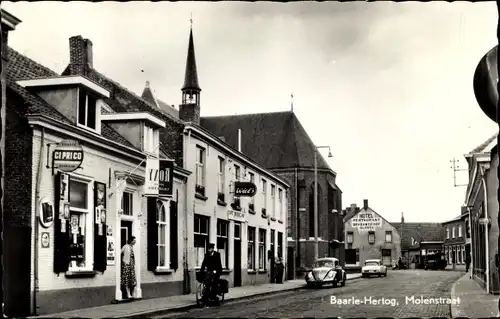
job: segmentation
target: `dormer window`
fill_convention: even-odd
[[[79,87],[78,93],[79,97],[78,104],[78,114],[77,123],[81,126],[92,129],[92,130],[97,131],[97,115],[101,111],[97,112],[97,98]]]
[[[147,125],[144,125],[144,151],[148,153],[157,155],[159,154],[158,150],[159,146],[159,131],[151,126]]]

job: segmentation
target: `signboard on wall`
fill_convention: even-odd
[[[244,212],[232,210],[228,210],[228,219],[231,220],[242,222],[246,222],[246,217]]]
[[[173,194],[173,174],[174,162],[171,160],[148,158],[146,161],[145,184],[145,196],[156,197],[171,197]]]
[[[74,140],[62,140],[53,152],[53,167],[65,172],[72,172],[79,168],[83,161],[84,154],[82,146],[78,142]]]
[[[378,228],[382,227],[382,218],[377,215],[377,214],[371,212],[368,212],[364,213],[360,213],[351,219],[351,227],[356,228],[361,231],[372,231]]]

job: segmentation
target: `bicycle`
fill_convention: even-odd
[[[196,302],[198,306],[205,306],[207,298],[205,298],[207,293],[209,292],[211,286],[211,282],[212,278],[211,279],[210,273],[204,272],[197,272],[196,275],[196,279],[199,284],[198,285],[196,291]],[[222,304],[224,300],[225,292],[221,291],[219,283],[217,283],[216,287],[213,288],[217,289],[216,296],[217,300],[209,300],[209,302],[217,302],[220,304]],[[217,273],[213,270],[213,274]]]

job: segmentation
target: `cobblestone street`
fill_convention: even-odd
[[[390,272],[386,278],[377,278],[361,279],[350,282],[344,287],[334,288],[326,287],[322,289],[304,289],[265,297],[248,299],[240,302],[227,303],[219,307],[192,310],[184,313],[168,314],[167,318],[210,317],[304,317],[436,317],[451,317],[450,305],[446,304],[419,304],[411,302],[406,303],[406,297],[418,299],[422,298],[450,298],[451,285],[463,274],[457,272],[437,271],[422,271],[408,270]],[[344,300],[359,300],[361,304],[336,305],[330,303],[332,296]],[[379,305],[365,301],[370,299],[379,301]],[[165,317],[165,315],[160,315],[155,318]]]

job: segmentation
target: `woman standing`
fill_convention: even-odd
[[[134,235],[130,237],[126,245],[124,245],[121,251],[122,262],[121,265],[121,286],[125,288],[127,296],[126,299],[131,299],[134,297],[132,293],[134,290],[136,285],[135,262],[133,247],[136,242]]]
[[[283,284],[283,281],[284,267],[282,259],[279,255],[276,260],[275,266],[276,270],[275,273],[275,283],[282,284]]]

